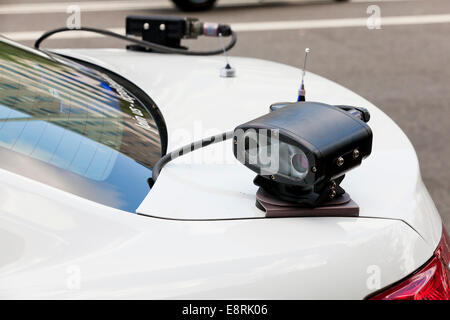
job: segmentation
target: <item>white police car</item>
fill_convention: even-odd
[[[210,145],[173,160],[162,169],[156,183],[151,181],[153,168],[163,154],[196,140],[227,131],[267,113],[272,102],[295,101],[301,70],[276,63],[254,59],[233,57],[231,61],[237,77],[220,77],[219,70],[224,65],[223,56],[206,57],[171,55],[116,49],[58,49],[58,54],[28,48],[1,37],[0,50],[0,298],[33,298],[260,299],[449,299],[449,244],[439,215],[421,179],[417,157],[409,140],[396,124],[379,109],[353,92],[317,75],[308,73],[308,101],[359,106],[369,109],[373,143],[371,155],[359,167],[349,172],[341,184],[359,207],[358,215],[336,215],[268,218],[265,211],[255,205],[258,187],[253,184],[254,173],[233,158],[232,140]]]

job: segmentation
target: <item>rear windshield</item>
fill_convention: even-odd
[[[82,197],[119,209],[134,212],[150,190],[148,180],[152,175],[152,168],[163,152],[160,130],[157,119],[150,111],[157,108],[149,99],[145,104],[136,97],[137,88],[127,81],[121,82],[119,77],[73,63],[68,63],[27,50],[0,39],[0,168],[8,170]]]

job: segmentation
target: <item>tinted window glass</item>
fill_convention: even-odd
[[[145,106],[130,92],[134,90],[101,72],[77,65],[70,65],[0,41],[0,167],[31,178],[97,202],[128,211],[134,212],[150,189],[147,181],[151,176],[151,170],[156,161],[161,157],[161,139],[155,119],[148,111],[156,106]]]

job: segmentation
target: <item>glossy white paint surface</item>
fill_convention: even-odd
[[[42,185],[37,182],[0,170],[0,243],[2,253],[0,263],[0,298],[200,298],[257,299],[342,298],[361,299],[375,289],[367,286],[374,265],[380,272],[380,286],[385,286],[405,276],[427,261],[433,250],[420,236],[403,222],[395,220],[367,218],[314,218],[258,219],[218,221],[180,221],[150,218],[115,210]]]
[[[161,109],[167,123],[169,134],[169,151],[205,137],[233,129],[238,125],[267,113],[271,103],[283,101],[295,101],[301,73],[299,69],[271,62],[253,59],[232,57],[230,62],[237,71],[237,78],[221,78],[218,73],[224,62],[223,57],[193,57],[150,54],[113,49],[109,50],[74,50],[70,53],[115,71],[129,79],[146,91]],[[350,171],[342,184],[344,188],[361,207],[360,216],[398,219],[406,222],[419,232],[431,245],[436,246],[439,240],[442,226],[439,215],[422,182],[417,157],[409,140],[397,125],[377,107],[353,92],[333,82],[308,72],[306,79],[307,100],[335,104],[345,104],[366,107],[371,113],[370,125],[374,136],[372,153],[359,168]],[[257,217],[263,215],[254,205],[256,188],[252,182],[255,174],[234,160],[229,142],[211,146],[175,160],[164,168],[156,184],[137,211],[159,217],[181,219],[212,219]],[[167,190],[173,191],[177,201],[167,201]],[[212,155],[225,155],[225,161],[220,156],[218,161],[210,160]]]
[[[361,167],[348,174],[344,186],[361,208],[361,218],[300,218],[205,221],[182,221],[139,216],[107,207],[0,169],[0,298],[258,298],[287,299],[341,298],[360,299],[377,289],[367,285],[373,269],[378,267],[381,287],[391,284],[414,271],[430,258],[440,236],[440,218],[421,181],[417,159],[410,143],[397,126],[381,111],[352,92],[313,74],[307,74],[307,99],[336,104],[354,104],[369,108],[372,116],[370,124],[374,132],[374,146],[372,154]],[[196,139],[213,134],[212,130],[227,131],[239,124],[265,113],[272,102],[295,100],[300,70],[283,65],[251,59],[232,58],[231,62],[238,72],[238,78],[224,79],[217,76],[224,62],[222,57],[204,58],[135,53],[118,50],[75,50],[70,53],[112,69],[128,78],[146,91],[158,105],[165,117],[170,135],[169,150],[185,144],[176,133],[181,129]],[[191,162],[181,158],[167,166],[138,211],[153,216],[188,219],[248,218],[261,216],[254,203],[253,173],[237,163],[215,164],[196,163],[194,157]],[[218,151],[224,145],[214,145],[198,152]],[[197,121],[204,128],[195,135]],[[381,185],[387,190],[386,195],[380,195]],[[230,144],[224,150],[232,151]]]

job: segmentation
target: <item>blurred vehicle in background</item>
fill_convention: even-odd
[[[215,4],[217,0],[172,0],[174,3],[180,10],[185,11],[203,11],[211,9]],[[333,1],[340,2],[349,1],[347,0],[335,0]],[[263,3],[264,0],[259,1]]]
[[[185,11],[202,11],[211,9],[214,5],[216,1],[217,0],[172,0],[174,3],[180,10]]]

